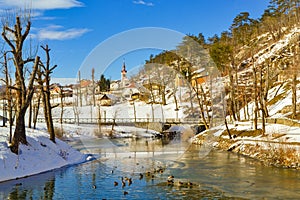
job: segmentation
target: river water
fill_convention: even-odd
[[[215,150],[207,146],[197,146],[177,140],[165,141],[158,139],[145,138],[141,139],[105,139],[84,139],[69,142],[72,146],[86,153],[93,154],[96,160],[22,179],[0,183],[0,199],[118,199],[300,199],[300,173],[295,170],[263,166],[260,162],[234,153]],[[122,176],[125,181],[126,177],[133,179],[131,183],[124,181],[126,186],[122,186]],[[167,183],[168,177],[174,175],[174,184]]]

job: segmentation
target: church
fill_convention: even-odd
[[[119,90],[124,88],[129,85],[129,79],[127,77],[127,73],[125,61],[123,61],[123,64],[121,70],[121,79],[119,80],[111,81],[110,85],[110,89],[113,90]]]
[[[126,68],[125,61],[123,61],[123,64],[121,72],[121,81],[120,85],[122,89],[123,88],[126,87],[129,83],[129,81],[127,77],[127,72]]]

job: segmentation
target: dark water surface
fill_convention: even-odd
[[[118,199],[300,199],[300,173],[295,170],[263,166],[260,162],[233,153],[214,150],[208,147],[192,145],[178,141],[164,142],[160,140],[146,139],[88,139],[69,143],[84,152],[93,154],[96,160],[89,162],[22,179],[0,183],[0,199]],[[122,177],[132,178],[132,183],[123,187],[121,181]],[[174,185],[167,185],[167,178],[170,174],[174,176]],[[164,171],[154,172],[159,169]],[[186,184],[192,181],[192,185]],[[119,182],[116,186],[114,182]]]

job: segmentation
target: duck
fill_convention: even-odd
[[[129,193],[126,191],[125,190],[123,194],[126,195]]]
[[[188,186],[193,186],[193,183],[189,181],[187,183]]]
[[[126,181],[128,181],[128,185],[131,185],[132,183],[132,178],[130,178]]]
[[[143,179],[143,174],[141,173],[140,172],[139,177],[140,180]]]
[[[96,189],[97,188],[96,185],[91,186],[94,188],[92,189]]]
[[[174,177],[175,176],[172,175],[168,176],[168,179],[174,179]]]
[[[114,181],[114,186],[118,186],[118,182],[116,181]]]
[[[181,186],[184,184],[183,182],[179,181],[178,180],[178,185]]]
[[[167,180],[167,185],[173,185],[174,183],[174,181],[172,180]]]
[[[126,185],[125,181],[123,179],[122,181],[122,187],[125,187]]]

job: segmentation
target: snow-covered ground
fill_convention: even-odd
[[[12,153],[9,148],[7,143],[8,139],[8,133],[9,131],[7,127],[0,127],[0,182],[8,180],[32,175],[44,172],[65,166],[81,163],[87,161],[92,157],[85,155],[74,149],[64,142],[56,138],[56,144],[49,140],[49,135],[43,131],[39,130],[27,129],[27,137],[28,145],[20,145],[19,151],[19,155]]]

